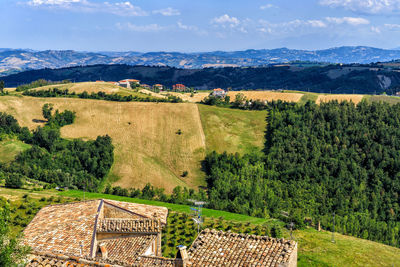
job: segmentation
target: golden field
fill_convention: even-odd
[[[112,137],[115,148],[114,152],[115,162],[109,176],[110,181],[117,180],[114,184],[129,188],[132,187],[141,188],[148,182],[158,187],[163,187],[169,192],[178,185],[196,188],[204,182],[200,168],[200,161],[205,157],[205,139],[197,106],[189,103],[175,104],[168,103],[118,102],[64,98],[39,98],[4,96],[0,98],[0,111],[4,111],[15,116],[21,126],[28,126],[31,130],[40,125],[32,120],[42,120],[41,107],[46,103],[53,103],[56,109],[64,110],[68,109],[76,112],[77,118],[74,124],[66,126],[61,129],[62,136],[66,138],[74,138],[93,139],[100,135],[107,134]],[[189,175],[183,179],[181,175],[184,171],[188,171]],[[180,128],[182,132],[181,136],[176,133]]]
[[[318,97],[316,101],[317,104],[319,104],[323,102],[327,102],[331,101],[336,100],[339,102],[348,101],[350,102],[351,101],[356,104],[358,104],[363,99],[364,95],[346,94],[333,94],[331,95],[318,95]]]
[[[267,101],[275,101],[280,100],[290,102],[297,102],[302,98],[304,94],[298,93],[287,93],[271,91],[230,91],[228,94],[232,103],[235,99],[236,95],[240,93],[244,95],[247,99]]]
[[[275,100],[279,100],[291,102],[298,102],[304,94],[298,93],[287,93],[271,91],[231,91],[227,94],[230,96],[230,100],[232,103],[235,99],[235,96],[240,93],[246,96],[248,98],[246,99],[269,101]],[[175,95],[181,97],[184,101],[193,102],[199,102],[205,98],[205,97],[209,96],[210,92],[204,92],[198,91],[200,92],[196,93],[191,98],[191,93],[187,93],[167,92],[170,94]]]
[[[180,97],[182,100],[193,103],[199,102],[209,95],[211,93],[207,92],[199,92],[194,94],[192,98],[191,95],[191,93],[186,93],[168,92],[164,92],[163,95],[171,94],[172,95]]]
[[[83,93],[85,91],[90,94],[90,93],[94,92],[95,93],[102,91],[109,94],[113,93],[117,93],[121,91],[125,91],[129,89],[127,89],[107,82],[81,82],[79,83],[74,83],[60,84],[44,86],[36,88],[34,89],[37,90],[46,90],[54,88],[57,88],[62,90],[67,89],[71,92],[79,93]]]

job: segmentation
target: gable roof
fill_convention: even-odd
[[[111,200],[96,199],[87,201],[46,206],[40,210],[34,218],[24,230],[24,240],[27,245],[38,251],[49,252],[61,252],[64,254],[86,257],[91,257],[95,248],[95,236],[99,219],[98,215],[103,212],[104,206],[109,205],[121,210],[128,215],[132,215],[132,219],[140,218],[149,219],[154,219],[154,214],[157,214],[157,218],[162,223],[166,224],[168,209],[164,207],[153,206],[141,204],[129,203]]]
[[[97,213],[100,201],[98,200],[91,200],[89,201],[48,206],[41,209],[30,223],[24,230],[24,239],[27,245],[41,251],[62,251],[69,254],[86,256],[90,256],[90,252],[92,243],[92,235],[94,230]]]
[[[281,264],[289,262],[291,256],[297,257],[297,243],[294,241],[272,238],[265,236],[260,236],[241,234],[205,229],[199,235],[188,251],[190,261],[193,266],[225,266],[228,264],[234,266],[278,266]]]

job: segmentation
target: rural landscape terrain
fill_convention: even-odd
[[[166,206],[171,210],[169,217],[175,222],[179,220],[187,227],[194,227],[189,215],[189,206],[159,202],[155,200],[186,204],[185,197],[190,194],[195,197],[202,197],[195,192],[200,188],[209,188],[213,176],[208,170],[212,153],[237,153],[238,157],[249,155],[260,155],[269,141],[266,132],[269,114],[275,109],[233,108],[239,99],[255,100],[276,105],[277,111],[290,106],[323,105],[333,103],[352,106],[360,104],[369,105],[380,103],[388,108],[400,101],[398,97],[385,95],[323,94],[298,91],[230,91],[225,96],[229,101],[210,103],[211,91],[186,92],[156,91],[140,87],[129,89],[105,82],[92,82],[72,83],[68,82],[37,87],[22,91],[15,88],[4,88],[4,95],[0,97],[0,111],[12,115],[20,125],[34,132],[40,127],[49,127],[43,108],[47,103],[57,112],[71,110],[77,118],[60,128],[61,137],[67,140],[80,139],[84,141],[96,140],[98,136],[110,136],[114,149],[113,164],[97,188],[84,190],[103,192],[108,194],[99,194],[73,190],[62,192],[49,188],[45,180],[37,185],[27,178],[20,189],[0,188],[0,196],[10,200],[17,213],[13,217],[15,234],[23,228],[38,208],[48,203],[70,201],[85,198],[107,198]],[[293,235],[300,244],[298,266],[330,266],[334,261],[339,265],[388,266],[398,262],[399,249],[371,241],[366,241],[356,238],[361,236],[338,225],[336,229],[354,236],[335,234],[336,241],[333,245],[329,217],[320,217],[324,231],[318,232],[310,225],[303,225],[300,218],[292,217],[299,225]],[[204,210],[205,224],[222,230],[231,229],[238,232],[264,233],[268,235],[289,237],[284,217],[280,217],[278,209],[267,212],[278,219],[265,219],[256,212],[220,206],[222,199],[213,199],[210,195],[211,207],[217,210]],[[3,135],[0,151],[2,165],[12,164],[20,154],[30,150],[32,145],[10,134]],[[176,252],[174,245],[166,240],[173,239],[183,240],[178,232],[166,229],[163,244],[164,256],[173,257]],[[122,97],[134,97],[140,101],[112,101],[97,99],[81,99],[86,94],[98,97],[117,94]],[[171,96],[180,99],[179,103],[164,103]],[[194,232],[183,241],[189,246],[195,236]],[[373,258],[366,256],[373,251],[380,251],[380,257]],[[21,202],[29,204],[29,217],[26,210],[19,208]],[[37,97],[54,91],[57,97]],[[397,237],[393,236],[394,243],[388,242],[393,245],[397,243]],[[149,188],[152,195],[144,196]],[[218,210],[235,211],[235,214]],[[170,194],[175,200],[167,200]],[[71,186],[76,189],[86,189],[81,187]],[[379,241],[371,235],[369,239]],[[129,195],[142,198],[128,198]]]
[[[323,0],[197,1],[71,0],[2,0],[0,4],[0,239],[0,267],[206,267],[210,266],[327,267],[400,267],[400,21],[400,0]]]

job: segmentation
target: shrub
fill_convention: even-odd
[[[10,173],[6,178],[5,183],[5,187],[10,188],[21,188],[23,185],[22,179],[20,174],[16,173]]]

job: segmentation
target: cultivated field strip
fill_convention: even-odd
[[[363,99],[364,95],[346,94],[337,94],[333,95],[318,95],[318,97],[316,101],[317,104],[319,104],[323,102],[327,102],[336,100],[339,102],[348,101],[350,102],[351,101],[356,104],[358,104]]]

